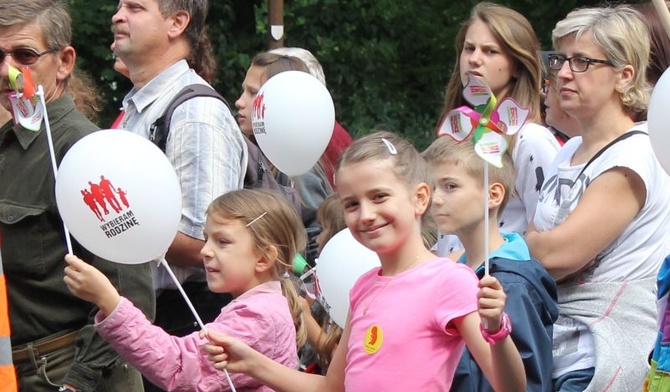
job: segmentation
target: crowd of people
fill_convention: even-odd
[[[234,106],[208,94],[183,101],[170,115],[164,153],[176,172],[182,192],[182,213],[177,232],[164,257],[178,282],[158,263],[120,264],[96,256],[74,240],[70,255],[54,193],[55,181],[45,128],[30,131],[18,122],[17,96],[8,79],[14,69],[29,73],[43,91],[57,163],[78,140],[100,128],[94,115],[100,106],[90,79],[77,73],[68,3],[62,0],[5,0],[0,3],[0,120],[0,295],[0,392],[74,391],[386,391],[662,391],[670,389],[670,312],[666,301],[670,290],[670,178],[652,152],[646,121],[651,89],[670,64],[669,39],[652,5],[621,5],[574,9],[552,31],[552,51],[542,52],[532,25],[522,13],[488,1],[476,4],[455,38],[456,59],[447,85],[438,130],[453,109],[469,105],[462,92],[472,76],[487,85],[497,100],[509,98],[528,111],[528,120],[509,140],[499,168],[479,157],[474,140],[439,136],[421,153],[406,139],[388,130],[358,130],[365,135],[354,140],[337,120],[328,146],[309,172],[291,178],[272,165],[255,143],[251,121],[254,99],[265,82],[285,71],[306,72],[325,84],[324,70],[309,50],[293,47],[260,52],[251,61]],[[180,90],[197,84],[209,88],[218,68],[206,28],[208,0],[120,0],[111,21],[115,70],[129,78],[133,85],[112,128],[128,129],[150,140]],[[350,290],[347,322],[338,326],[302,282],[328,240],[343,229],[378,256],[381,265],[361,275]],[[254,159],[279,185],[294,190],[291,196],[269,189],[251,189],[245,180]],[[306,268],[294,268],[298,257],[306,259]],[[193,309],[183,300],[181,289],[192,301]]]

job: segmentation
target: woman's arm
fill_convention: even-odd
[[[622,233],[635,217],[644,205],[646,197],[646,188],[641,178],[632,170],[621,167],[616,167],[601,174],[587,187],[577,205],[564,222],[549,231],[539,232],[531,225],[525,237],[532,255],[542,263],[555,280],[559,280],[577,272],[588,266],[591,261]]]

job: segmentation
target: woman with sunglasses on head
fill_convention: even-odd
[[[549,168],[534,217],[525,236],[531,252],[559,283],[559,318],[554,327],[554,391],[640,390],[646,374],[648,354],[656,335],[655,278],[663,258],[670,252],[668,219],[670,215],[670,180],[653,155],[645,123],[636,123],[634,119],[648,107],[649,91],[645,76],[649,53],[649,36],[643,19],[632,9],[590,8],[573,11],[553,29],[552,40],[557,53],[549,57],[549,69],[555,73],[561,108],[578,122],[581,135],[568,140]]]

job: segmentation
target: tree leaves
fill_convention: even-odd
[[[419,148],[425,147],[433,138],[442,104],[443,94],[454,59],[454,37],[476,1],[422,0],[418,1],[378,0],[284,0],[285,45],[303,47],[314,53],[323,66],[330,91],[334,99],[337,117],[353,135],[365,134],[378,127],[394,130],[411,138]],[[213,86],[231,103],[240,95],[240,86],[252,57],[267,48],[267,0],[211,0],[207,24],[218,61],[219,75]],[[116,116],[120,100],[131,87],[129,81],[112,70],[110,18],[117,7],[106,0],[69,0],[74,26],[74,44],[77,51],[79,68],[91,74],[99,84],[99,90],[108,103],[99,123],[104,129]],[[550,48],[550,34],[556,22],[577,6],[598,5],[600,0],[548,2],[544,0],[515,0],[501,2],[527,16],[536,30],[545,50]]]

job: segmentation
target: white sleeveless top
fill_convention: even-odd
[[[645,203],[637,215],[615,240],[597,255],[594,265],[582,272],[579,277],[580,282],[617,282],[655,277],[665,257],[670,251],[670,226],[667,221],[670,216],[670,179],[656,159],[647,134],[636,134],[618,142],[608,148],[581,173],[585,164],[570,166],[571,159],[582,142],[582,137],[571,138],[564,146],[547,172],[547,176],[541,192],[533,222],[538,231],[548,231],[561,224],[576,207],[589,184],[601,174],[614,167],[625,167],[633,171],[643,180],[646,190]],[[557,377],[567,372],[596,366],[595,349],[593,338],[587,326],[564,316],[560,316],[554,327],[554,342],[553,353],[554,359],[553,378]],[[640,123],[630,130],[648,131],[646,123]]]
[[[534,224],[538,231],[550,230],[562,223],[576,207],[589,184],[605,171],[615,167],[625,167],[633,171],[643,180],[647,192],[645,203],[637,215],[621,234],[596,257],[596,264],[583,273],[580,280],[586,282],[592,281],[605,282],[631,280],[655,277],[665,256],[670,252],[670,226],[667,221],[670,216],[670,179],[658,162],[652,150],[648,135],[638,134],[616,143],[609,148],[586,168],[579,178],[575,179],[585,165],[570,166],[571,157],[583,141],[581,137],[573,138],[566,143],[547,172],[547,176],[540,195],[534,218]],[[639,123],[632,129],[647,132],[647,123]]]

